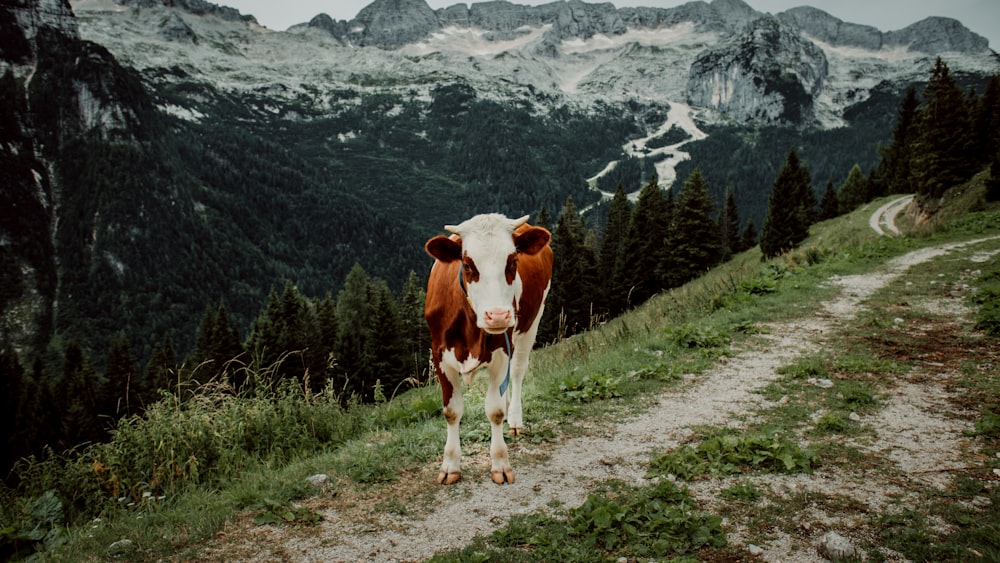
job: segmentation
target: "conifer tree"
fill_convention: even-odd
[[[176,386],[178,382],[177,378],[178,370],[176,355],[172,340],[168,334],[161,343],[156,344],[146,365],[144,380],[143,402],[146,406],[160,399],[160,391],[177,392]]]
[[[1000,148],[1000,75],[995,75],[991,79],[978,103],[974,120],[975,134],[974,146],[979,156],[979,161],[984,165],[993,161]]]
[[[938,199],[948,189],[967,181],[978,168],[972,147],[972,131],[969,111],[964,94],[951,76],[948,67],[939,57],[936,62],[929,81],[924,91],[924,104],[917,113],[918,139],[915,144],[911,165],[917,194],[925,198]]]
[[[62,414],[61,421],[61,445],[67,448],[90,442],[102,441],[106,435],[99,419],[99,390],[103,385],[103,378],[98,378],[82,348],[77,342],[72,341],[66,345],[63,362],[62,379],[59,385],[58,409]]]
[[[907,90],[899,111],[891,143],[888,147],[880,148],[881,157],[876,174],[876,186],[875,194],[882,195],[908,193],[914,193],[912,178],[912,158],[918,132],[915,123],[919,103],[915,87],[911,87]]]
[[[653,177],[641,190],[629,224],[628,234],[616,267],[619,277],[613,281],[615,290],[620,298],[630,307],[636,306],[644,302],[662,289],[663,285],[657,274],[657,268],[670,219],[671,207],[672,203],[659,187],[657,178]]]
[[[796,246],[808,236],[809,219],[806,205],[801,198],[806,188],[812,188],[802,184],[808,182],[808,175],[804,174],[795,150],[791,149],[775,181],[768,203],[768,209],[760,237],[761,252],[765,258],[774,257],[790,250]]]
[[[751,249],[759,244],[758,233],[754,222],[751,218],[744,227],[740,237],[740,245],[743,250]]]
[[[408,377],[407,348],[403,335],[398,306],[395,297],[384,280],[377,280],[369,285],[370,295],[371,313],[366,323],[366,338],[364,344],[364,355],[366,366],[361,393],[366,402],[381,398],[375,396],[376,383],[381,386],[382,398],[389,399],[402,382]]]
[[[400,296],[400,318],[403,339],[406,346],[406,363],[409,371],[415,374],[420,374],[427,371],[430,346],[429,333],[423,314],[425,301],[425,292],[423,283],[414,271],[410,271]]]
[[[543,203],[537,215],[532,223],[533,225],[541,227],[551,231],[551,220],[546,205]]]
[[[328,292],[323,299],[316,302],[314,306],[318,332],[319,354],[322,364],[319,368],[326,378],[331,375],[331,367],[339,328],[339,324],[336,314],[336,302]]]
[[[101,406],[101,414],[118,418],[140,412],[141,406],[141,396],[140,391],[143,387],[142,381],[138,374],[138,366],[136,358],[132,354],[129,343],[124,333],[119,331],[111,341],[106,361],[105,378],[107,387],[104,399],[107,403]]]
[[[721,261],[726,261],[730,259],[732,255],[742,251],[740,237],[740,220],[733,187],[729,186],[726,191],[724,199],[724,203],[719,215],[718,226],[722,253],[721,257]]]
[[[244,352],[239,331],[231,321],[228,313],[224,304],[221,301],[215,311],[207,309],[199,326],[192,363],[196,369],[198,365],[205,363],[210,377],[221,374],[232,379],[238,371],[231,361],[240,357]],[[240,388],[242,381],[231,381],[236,389]]]
[[[365,354],[369,323],[372,307],[369,297],[370,278],[360,264],[355,264],[345,278],[344,286],[337,297],[337,309],[338,329],[335,350],[335,358],[339,380],[337,387],[358,395],[363,395],[365,380],[370,371]]]
[[[1000,149],[995,154],[990,166],[990,175],[986,183],[986,200],[991,202],[1000,201]]]
[[[832,179],[828,179],[823,195],[821,199],[818,219],[821,221],[831,219],[839,215],[839,202],[836,189],[833,184]]]
[[[722,248],[718,225],[712,218],[714,206],[708,191],[708,185],[699,168],[696,168],[686,180],[673,208],[671,229],[665,239],[664,248],[671,250],[661,254],[663,261],[658,265],[659,275],[666,288],[678,287],[691,280],[718,264],[722,254]]]
[[[593,249],[586,245],[587,234],[583,221],[570,196],[562,209],[550,242],[554,253],[558,257],[553,263],[552,286],[546,300],[546,311],[539,332],[540,342],[548,342],[586,330],[590,327],[594,304],[598,297],[596,273],[596,259]]]
[[[632,207],[620,183],[610,205],[604,230],[599,257],[598,272],[598,279],[601,280],[600,286],[601,300],[605,312],[612,316],[620,314],[627,306],[623,295],[615,291],[613,280],[621,276],[616,269],[623,245],[627,239],[629,224],[632,212]]]
[[[838,210],[839,214],[846,214],[856,209],[868,201],[867,186],[867,181],[859,165],[855,164],[851,169],[844,183],[839,189],[837,193]]]
[[[26,378],[16,353],[12,348],[5,346],[0,351],[0,428],[4,429],[0,439],[0,475],[6,475],[11,466],[18,458],[26,453],[17,436],[23,429],[23,425],[30,421],[21,421],[18,416],[19,412],[25,400]]]

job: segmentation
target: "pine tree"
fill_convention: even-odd
[[[657,267],[670,219],[672,202],[663,193],[654,176],[641,190],[629,224],[628,234],[616,267],[619,277],[613,281],[615,293],[630,307],[639,305],[647,300],[663,288],[662,282],[657,275]]]
[[[370,286],[371,313],[366,324],[366,338],[364,344],[364,356],[367,367],[363,377],[362,397],[367,401],[390,398],[397,388],[409,375],[407,361],[407,347],[403,337],[402,324],[400,320],[398,305],[395,297],[384,280],[376,280]],[[382,397],[376,397],[376,384],[381,386]]]
[[[916,116],[919,105],[915,88],[911,87],[907,90],[899,111],[891,143],[888,147],[880,149],[881,156],[876,175],[877,187],[873,195],[881,195],[911,193],[915,191],[912,181],[912,159],[918,131],[915,125]]]
[[[752,219],[748,221],[743,230],[740,239],[740,246],[742,250],[747,250],[752,248],[759,243],[756,227]]]
[[[552,230],[550,226],[551,222],[547,208],[543,203],[533,223],[535,226],[539,226],[544,228],[548,230]]]
[[[969,111],[964,94],[950,75],[948,67],[939,57],[936,62],[929,81],[924,91],[924,104],[917,113],[918,139],[915,144],[911,165],[917,193],[924,198],[939,199],[945,191],[968,180],[978,168],[972,147],[972,130]]]
[[[839,215],[839,202],[836,189],[833,184],[832,179],[828,179],[824,193],[820,202],[820,207],[818,219],[821,221],[831,219]]]
[[[427,370],[430,346],[429,333],[426,322],[423,315],[425,299],[424,285],[415,272],[411,271],[403,287],[400,297],[400,319],[403,337],[406,347],[406,364],[410,372],[419,375]]]
[[[691,280],[718,264],[723,252],[718,226],[712,218],[714,206],[708,191],[708,185],[699,168],[696,168],[686,180],[673,208],[672,225],[663,247],[671,250],[661,254],[662,262],[658,265],[659,277],[663,280],[665,288],[678,287]]]
[[[178,392],[176,386],[179,382],[177,378],[178,370],[176,355],[172,340],[168,334],[161,343],[155,345],[145,369],[143,397],[144,404],[148,405],[159,400],[161,391]]]
[[[67,448],[89,442],[97,442],[103,440],[106,436],[99,419],[99,389],[103,387],[103,378],[98,378],[82,348],[78,343],[72,341],[66,345],[63,362],[62,379],[57,388],[60,394],[57,399],[58,409],[62,414],[60,435],[62,446]]]
[[[595,252],[586,243],[587,236],[586,229],[577,209],[570,196],[566,201],[560,214],[550,244],[556,257],[553,265],[552,286],[546,300],[546,311],[539,332],[539,342],[553,341],[590,328],[594,304],[600,298],[597,288]]]
[[[319,334],[318,335],[319,349],[322,366],[318,367],[324,375],[324,379],[328,379],[332,374],[332,365],[337,338],[339,324],[336,314],[336,302],[328,292],[325,297],[317,302],[314,307]]]
[[[238,329],[233,325],[224,304],[220,302],[214,312],[211,308],[206,309],[198,329],[194,354],[191,362],[196,365],[205,362],[210,364],[210,370],[213,375],[225,372],[230,375],[235,370],[235,366],[229,365],[231,361],[240,357],[244,352]]]
[[[614,290],[613,280],[621,276],[616,268],[624,244],[627,239],[632,210],[631,205],[620,183],[609,207],[599,256],[598,271],[598,278],[604,282],[600,284],[601,300],[604,311],[613,316],[620,314],[627,306],[624,296]]]
[[[808,182],[808,175],[804,174],[795,150],[791,149],[775,181],[768,203],[768,208],[760,238],[761,251],[765,258],[777,256],[794,248],[808,236],[809,219],[806,207],[809,204],[802,201],[802,195],[808,187],[803,184]]]
[[[340,379],[337,386],[344,389],[348,392],[363,396],[366,376],[371,372],[365,355],[366,343],[369,336],[367,332],[369,325],[368,321],[372,312],[372,305],[369,299],[369,287],[372,283],[367,273],[359,264],[355,264],[345,278],[344,286],[338,295],[337,307],[338,330],[335,351],[336,370]]]
[[[994,75],[979,101],[974,120],[975,134],[975,147],[979,156],[978,160],[984,165],[994,160],[997,153],[1000,149],[1000,75]]]
[[[0,439],[0,475],[6,475],[14,462],[21,456],[27,453],[19,438],[25,424],[31,421],[21,421],[18,415],[26,399],[25,394],[27,383],[24,371],[14,350],[6,346],[0,350],[0,428],[4,429]]]
[[[991,202],[1000,201],[1000,149],[995,154],[990,166],[990,176],[987,180],[986,185],[986,200]]]
[[[109,415],[118,418],[131,415],[140,412],[141,402],[140,390],[144,387],[139,375],[137,360],[132,354],[128,340],[124,333],[120,332],[112,339],[106,361],[105,378],[107,387],[105,400],[107,403],[101,406],[101,415]]]
[[[844,183],[839,189],[837,193],[838,209],[839,214],[846,214],[856,209],[868,201],[867,186],[867,181],[859,165],[855,164],[851,169]]]
[[[726,191],[723,206],[719,215],[718,227],[722,251],[721,261],[726,261],[730,259],[732,255],[742,251],[740,237],[740,220],[734,192],[732,186],[728,186]]]

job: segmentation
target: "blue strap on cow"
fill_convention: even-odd
[[[505,339],[505,350],[508,355],[508,362],[506,376],[500,386],[499,391],[502,398],[505,394],[510,382],[510,368],[512,361],[512,356],[509,334],[505,331],[504,333]]]
[[[512,353],[510,339],[508,332],[504,331],[505,343],[505,351],[508,356],[508,363],[505,378],[501,384],[499,390],[501,397],[504,396],[509,386],[510,380],[510,367],[512,360]],[[458,273],[459,283],[464,296],[465,296],[468,301],[468,294],[464,280],[464,263],[461,263]]]

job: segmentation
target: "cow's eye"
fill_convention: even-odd
[[[513,255],[508,258],[506,267],[505,272],[506,279],[508,284],[513,283],[517,273],[518,261],[516,257]]]
[[[470,257],[466,256],[463,260],[464,272],[467,283],[474,283],[478,281],[479,277],[479,273],[474,261]]]

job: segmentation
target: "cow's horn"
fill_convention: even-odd
[[[446,225],[445,227],[444,225],[444,230],[453,234],[459,234],[458,227],[459,226],[450,225]]]
[[[518,219],[514,220],[513,225],[515,229],[527,223],[528,219],[529,219],[530,215],[526,215]]]

